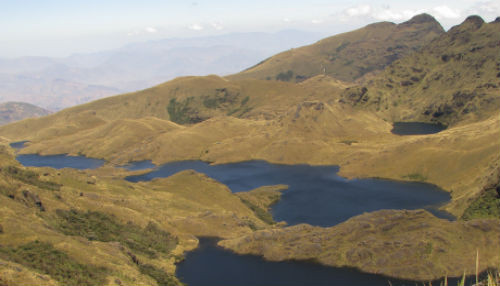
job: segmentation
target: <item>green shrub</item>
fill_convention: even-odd
[[[428,178],[423,175],[419,173],[413,173],[403,176],[402,177],[402,178],[411,180],[416,181],[424,181]]]
[[[12,261],[41,272],[50,276],[59,282],[63,285],[102,285],[105,283],[106,273],[106,268],[90,265],[80,264],[65,253],[54,248],[50,243],[36,241],[17,247],[18,248],[0,247],[0,256],[5,259]]]
[[[90,240],[94,240],[106,242],[115,241],[119,242],[127,246],[132,250],[152,257],[156,257],[158,253],[168,253],[177,245],[177,239],[167,232],[160,229],[154,224],[150,222],[144,229],[132,223],[122,224],[118,223],[115,218],[104,213],[92,211],[83,212],[73,209],[68,211],[64,210],[56,210],[57,218],[56,227],[63,233],[67,235],[75,235],[84,237]]]
[[[290,81],[293,77],[293,72],[292,70],[288,70],[288,71],[284,73],[284,72],[279,73],[276,77],[276,80],[281,81]]]
[[[495,188],[489,188],[484,191],[465,211],[462,217],[462,219],[468,220],[478,218],[500,218],[500,198]]]
[[[176,98],[172,98],[169,102],[167,109],[169,116],[170,120],[176,123],[180,124],[184,124],[197,123],[203,121],[202,119],[197,116],[195,111],[189,106],[194,98],[189,96],[185,101],[181,102],[177,102]]]
[[[147,275],[151,277],[155,280],[156,280],[159,286],[173,286],[178,285],[174,278],[170,275],[168,274],[164,271],[152,265],[148,264],[139,264],[139,269],[142,274]]]
[[[39,179],[39,175],[35,172],[28,170],[24,170],[20,168],[13,166],[9,166],[1,170],[7,174],[15,179],[34,186],[45,189],[50,190],[60,190],[61,185],[56,183],[42,180]]]
[[[271,225],[276,223],[273,218],[271,214],[266,210],[259,207],[260,206],[255,205],[249,201],[242,198],[240,198],[241,201],[254,212],[256,216],[264,222]]]

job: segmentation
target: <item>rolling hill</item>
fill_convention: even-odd
[[[310,43],[319,38],[317,34],[293,30],[287,30],[274,33],[236,33],[216,36],[187,38],[170,38],[154,41],[133,43],[117,49],[87,54],[77,54],[63,58],[35,57],[26,57],[14,59],[0,59],[0,101],[23,101],[52,110],[59,110],[105,97],[147,88],[179,76],[194,75],[206,75],[215,73],[223,75],[233,73],[256,63],[262,58],[267,57],[282,50]]]

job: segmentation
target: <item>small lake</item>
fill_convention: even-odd
[[[17,150],[24,148],[25,143],[30,142],[28,141],[17,141],[19,142],[14,142],[9,144],[10,146],[11,147],[15,149],[19,149]]]
[[[272,215],[276,221],[285,221],[290,225],[302,223],[326,227],[335,225],[357,215],[367,212],[384,209],[427,209],[438,217],[452,219],[447,213],[436,210],[439,206],[449,201],[450,197],[448,193],[433,185],[416,182],[404,182],[376,179],[360,179],[348,180],[337,175],[339,168],[334,166],[284,165],[272,164],[262,161],[252,161],[219,165],[212,165],[199,161],[183,161],[165,164],[146,174],[126,178],[130,182],[147,181],[160,177],[168,177],[180,171],[190,169],[207,175],[228,186],[232,192],[238,192],[250,190],[263,186],[282,184],[288,185],[289,189],[283,192],[281,200],[272,207]]]
[[[57,169],[67,168],[82,169],[95,169],[101,167],[105,162],[102,160],[80,156],[54,155],[43,156],[36,154],[23,154],[21,155],[17,155],[16,158],[22,165],[29,167],[51,167]]]
[[[413,122],[395,122],[391,131],[393,134],[400,135],[417,135],[434,134],[444,130],[448,127],[439,123],[435,124],[436,123]]]
[[[200,238],[200,243],[197,249],[186,254],[185,260],[177,265],[176,276],[184,283],[190,286],[256,286],[261,285],[284,286],[387,286],[409,286],[422,285],[422,283],[395,279],[379,275],[364,273],[352,268],[339,268],[329,267],[314,263],[302,261],[296,261],[274,262],[266,261],[257,256],[247,255],[237,255],[216,245],[217,240],[212,238]],[[458,279],[448,279],[448,285],[458,285]],[[440,281],[433,281],[431,285],[440,285]],[[472,284],[472,279],[468,280],[467,286]]]

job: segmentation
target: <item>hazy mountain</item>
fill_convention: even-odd
[[[34,105],[22,102],[8,102],[4,103],[0,103],[0,125],[1,125],[24,119],[44,116],[50,114],[51,112],[42,108],[38,107]]]
[[[56,110],[111,95],[146,88],[176,77],[186,75],[230,74],[248,67],[277,52],[310,43],[316,40],[320,37],[313,33],[289,30],[276,33],[238,33],[219,36],[192,38],[177,38],[131,44],[116,50],[87,54],[79,54],[64,58],[30,57],[15,59],[0,59],[0,101],[20,100],[32,103],[52,110]]]

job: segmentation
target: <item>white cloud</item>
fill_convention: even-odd
[[[456,19],[460,17],[461,15],[460,11],[455,9],[449,8],[448,6],[442,5],[443,6],[438,6],[433,8],[433,11],[435,15],[437,18]]]
[[[315,19],[311,20],[311,23],[314,24],[319,24],[323,23],[323,21],[318,19]]]
[[[476,3],[467,10],[466,10],[465,14],[468,15],[481,15],[481,17],[483,17],[485,21],[491,21],[495,20],[496,17],[500,16],[500,2],[498,1],[478,1],[480,2]]]
[[[199,31],[204,30],[204,27],[202,25],[195,23],[196,24],[192,24],[187,27],[192,30]]]
[[[283,20],[282,21],[286,23],[288,23],[292,21],[288,18],[283,18]]]
[[[215,21],[217,22],[212,22],[210,25],[216,30],[220,30],[224,29],[224,27],[221,22],[219,22]]]
[[[346,15],[352,17],[362,16],[370,14],[372,11],[372,7],[369,5],[359,5],[359,6],[348,8],[345,12]]]
[[[148,27],[141,29],[137,29],[132,31],[127,34],[129,36],[137,36],[147,34],[153,34],[158,32],[158,29],[153,27]]]
[[[146,27],[144,30],[145,32],[150,33],[156,33],[157,31],[157,29],[153,27]]]
[[[380,7],[375,7],[368,5],[359,5],[354,7],[349,8],[343,11],[343,15],[342,20],[349,21],[349,19],[356,18],[369,21],[375,20],[380,21],[400,21],[409,19],[417,14],[425,12],[424,10],[397,10],[393,9],[388,5],[384,5]]]

